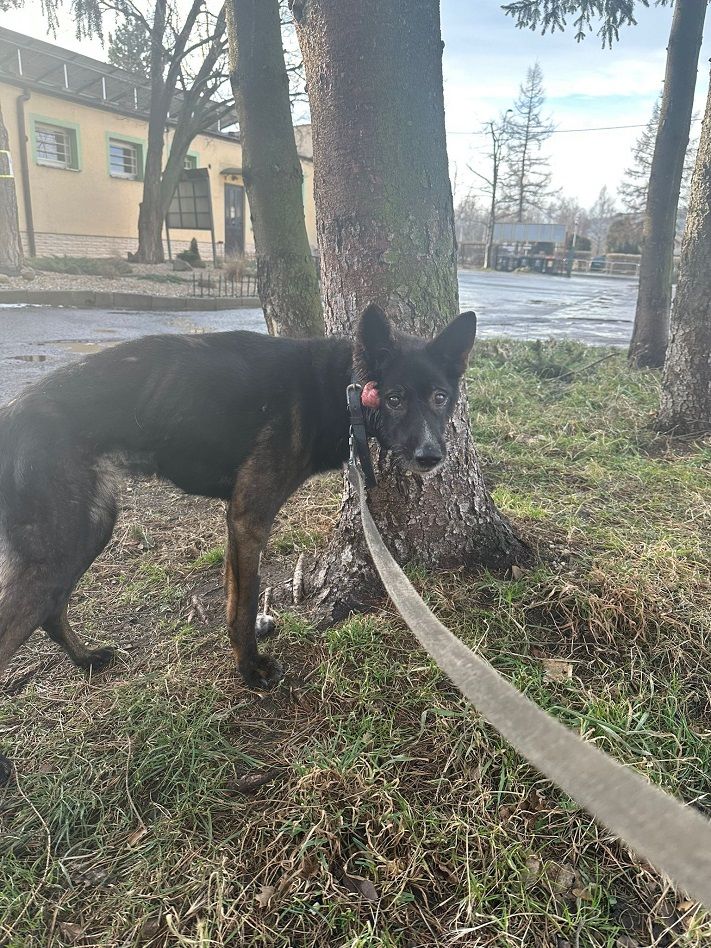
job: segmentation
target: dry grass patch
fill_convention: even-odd
[[[285,614],[271,648],[289,669],[284,685],[265,696],[246,690],[232,669],[221,617],[222,507],[152,483],[135,482],[113,542],[82,585],[74,612],[87,637],[125,645],[116,667],[86,680],[40,635],[18,655],[7,675],[0,713],[1,741],[14,746],[20,780],[0,796],[0,938],[9,946],[347,946],[353,948],[463,946],[704,948],[711,945],[711,921],[521,760],[466,704],[415,644],[390,607],[317,634],[305,615]],[[711,626],[709,444],[666,442],[647,428],[659,392],[656,374],[627,372],[622,356],[573,346],[530,346],[502,342],[481,346],[469,386],[475,428],[494,496],[539,551],[539,566],[512,576],[411,573],[414,581],[444,621],[540,705],[623,761],[703,810],[711,804],[711,730],[708,651]],[[313,481],[281,513],[265,568],[268,583],[288,582],[297,555],[317,551],[339,506],[338,477]]]

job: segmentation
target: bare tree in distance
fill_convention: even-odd
[[[454,209],[456,239],[459,244],[466,242],[482,242],[486,240],[487,230],[487,211],[480,202],[476,194],[471,191],[457,203]]]
[[[445,325],[458,310],[453,208],[447,164],[442,75],[442,48],[438,0],[310,0],[306,5],[296,0],[293,5],[309,88],[316,175],[316,206],[325,322],[328,334],[352,335],[360,312],[372,301],[383,306],[397,328],[428,337]],[[487,492],[473,444],[465,400],[461,399],[450,426],[448,459],[439,471],[430,477],[406,476],[388,455],[377,458],[378,486],[370,492],[369,505],[387,543],[401,562],[421,562],[432,568],[482,563],[506,567],[527,554]],[[357,501],[347,487],[340,518],[327,550],[309,572],[308,584],[324,617],[332,621],[373,604],[382,593],[363,541]]]
[[[663,365],[668,333],[676,215],[682,178],[684,158],[688,144],[699,55],[707,4],[705,0],[676,0],[667,50],[666,72],[644,216],[644,241],[640,266],[640,280],[633,334],[628,354],[630,364],[637,367],[657,367]],[[636,24],[635,10],[649,6],[649,0],[517,0],[504,6],[504,11],[514,17],[518,26],[546,32],[565,28],[569,17],[573,18],[578,42],[592,30],[593,20],[601,23],[598,33],[604,45],[611,46],[618,39],[620,26]],[[668,4],[672,0],[656,0],[660,6]]]
[[[711,268],[708,263],[711,259],[711,92],[710,88],[691,185],[689,207],[682,247],[679,277],[671,318],[670,335],[663,375],[661,396],[657,424],[659,430],[680,434],[695,434],[711,431]]]
[[[591,241],[591,248],[594,254],[599,255],[607,249],[607,237],[611,223],[616,212],[616,203],[614,198],[608,190],[607,186],[603,186],[596,200],[588,212],[588,222],[587,235]]]
[[[0,236],[0,274],[17,274],[25,263],[19,227],[19,220],[15,180],[10,157],[8,132],[4,123],[2,111],[0,107]]]
[[[552,175],[549,169],[549,161],[542,151],[543,146],[555,130],[554,124],[542,115],[545,98],[543,83],[543,73],[537,61],[527,72],[506,123],[504,169],[501,178],[502,191],[501,204],[516,222],[522,222],[533,213],[541,213],[551,197],[551,183]]]
[[[289,83],[283,47],[278,0],[228,0],[228,23],[231,81],[240,122],[243,176],[248,198],[255,242],[259,293],[270,334],[297,337],[323,335],[323,321],[318,280],[305,225],[303,197],[303,172],[297,151],[290,108]]]
[[[474,175],[483,182],[483,190],[486,195],[488,204],[488,213],[486,229],[486,245],[484,263],[484,269],[490,269],[493,265],[494,233],[498,215],[501,198],[501,178],[503,164],[507,157],[510,138],[509,127],[509,117],[514,110],[510,109],[500,115],[498,119],[484,124],[490,140],[489,150],[487,155],[491,169],[488,176],[483,174],[471,165],[466,166]]]
[[[587,234],[588,226],[588,212],[579,202],[577,198],[569,197],[559,192],[550,200],[545,209],[545,216],[549,222],[565,225],[567,232],[572,235],[574,231],[581,235]]]

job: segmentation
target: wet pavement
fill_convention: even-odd
[[[633,281],[606,278],[578,277],[567,278],[527,274],[460,272],[460,301],[462,309],[474,309],[479,317],[480,337],[509,336],[521,339],[570,338],[596,345],[627,345],[632,329],[637,288]],[[236,309],[232,311],[171,313],[108,311],[104,310],[0,305],[0,404],[12,397],[29,382],[62,364],[110,345],[146,334],[197,332],[243,329],[266,331],[261,309]]]
[[[522,339],[572,339],[594,345],[627,346],[631,337],[637,296],[637,281],[599,276],[559,276],[495,272],[459,271],[460,308],[476,310],[479,320],[480,337],[507,336]]]
[[[63,364],[106,347],[140,336],[158,333],[182,333],[244,329],[266,331],[261,309],[237,309],[233,311],[171,313],[153,312],[127,312],[44,307],[0,307],[0,403],[5,402],[31,381]]]

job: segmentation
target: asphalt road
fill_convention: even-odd
[[[475,309],[479,317],[480,337],[509,336],[521,339],[553,338],[573,338],[590,344],[626,346],[631,335],[637,287],[633,281],[606,278],[574,277],[570,279],[532,274],[487,273],[462,271],[459,278],[461,309]],[[248,329],[264,332],[265,326],[261,310],[249,309],[215,312],[155,313],[0,305],[0,403],[7,401],[29,382],[60,365],[107,346],[139,336],[155,333],[174,333]]]
[[[149,312],[109,312],[96,309],[86,310],[44,307],[0,307],[0,403],[7,401],[28,383],[59,366],[105,347],[143,335],[159,333],[185,333],[239,329],[266,331],[261,310],[251,309],[217,312],[193,312],[177,314]]]

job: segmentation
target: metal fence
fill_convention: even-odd
[[[201,298],[256,298],[258,294],[257,279],[256,275],[246,275],[240,278],[228,276],[211,271],[206,274],[193,272],[192,277],[191,296]]]

